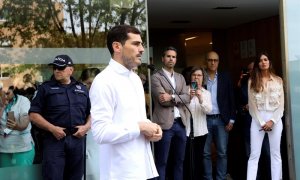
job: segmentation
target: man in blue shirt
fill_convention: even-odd
[[[74,69],[72,59],[67,55],[58,55],[50,65],[53,67],[53,75],[49,81],[47,81],[40,85],[36,94],[33,98],[29,112],[31,121],[39,127],[46,131],[43,141],[43,154],[42,171],[43,179],[60,180],[82,180],[84,169],[84,141],[85,135],[90,128],[90,101],[87,88],[81,83],[75,80],[72,76]]]
[[[207,114],[207,124],[209,133],[208,133],[204,150],[204,180],[212,180],[213,178],[212,172],[211,151],[211,143],[214,142],[216,146],[217,154],[216,176],[216,180],[222,180],[226,179],[227,169],[227,153],[228,135],[229,131],[233,128],[235,117],[235,109],[234,92],[232,84],[229,75],[226,73],[218,72],[219,56],[216,52],[212,51],[207,54],[206,58],[207,64],[207,90],[211,92],[212,106],[212,110],[210,114]]]

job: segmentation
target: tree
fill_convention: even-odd
[[[3,0],[3,5],[0,14],[6,21],[0,26],[0,40],[4,41],[5,40],[11,42],[16,47],[76,47],[81,48],[104,47],[106,34],[108,30],[111,27],[117,24],[128,24],[137,26],[141,29],[145,29],[145,0],[119,0],[115,1],[109,0],[26,0]],[[132,5],[126,8],[122,5],[117,4],[124,1],[128,2]]]

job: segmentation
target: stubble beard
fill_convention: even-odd
[[[124,66],[128,69],[131,70],[135,67],[139,66],[141,63],[141,61],[138,62],[140,63],[136,63],[135,59],[126,57],[127,56],[122,55],[122,58],[124,62]]]

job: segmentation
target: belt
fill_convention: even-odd
[[[213,118],[213,119],[217,118],[221,118],[221,114],[207,114],[207,116],[206,114],[207,118]]]
[[[65,130],[64,128],[64,131],[67,137],[68,136],[72,135],[77,132],[78,128],[73,128],[70,130],[66,128]]]

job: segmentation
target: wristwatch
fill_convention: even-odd
[[[172,96],[172,101],[175,102],[175,95],[174,94],[170,96]]]

